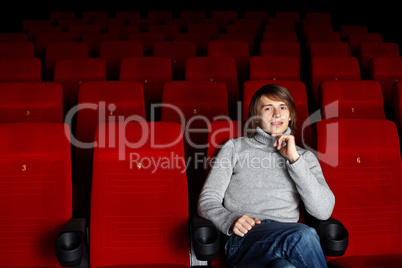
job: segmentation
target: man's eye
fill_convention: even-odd
[[[281,107],[282,110],[286,110],[288,108],[286,107]]]

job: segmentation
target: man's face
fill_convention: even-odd
[[[263,95],[260,100],[259,106],[260,126],[264,131],[270,134],[283,134],[286,130],[289,124],[290,117],[290,113],[288,107],[284,101],[273,100]]]

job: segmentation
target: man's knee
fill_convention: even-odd
[[[307,245],[315,245],[320,246],[319,238],[317,233],[315,229],[306,225],[302,224],[300,224],[295,229],[291,236],[292,236],[292,239],[297,241],[297,245],[298,244],[302,246]]]

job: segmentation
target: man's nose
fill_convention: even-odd
[[[277,118],[281,117],[281,114],[279,109],[275,109],[274,112],[274,117]]]

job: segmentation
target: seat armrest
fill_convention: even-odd
[[[56,240],[56,254],[58,259],[61,266],[66,267],[87,267],[88,261],[87,242],[87,226],[85,218],[73,218],[60,230],[58,236]]]
[[[220,233],[212,222],[198,216],[194,215],[192,218],[192,225],[191,223],[192,231],[192,241],[194,249],[195,254],[198,260],[205,261],[210,261],[216,258],[219,250],[220,244]]]
[[[347,230],[343,224],[340,221],[333,218],[332,217],[326,220],[320,220],[316,219],[309,215],[308,221],[306,217],[306,223],[311,226],[315,228],[320,238],[322,247],[325,254],[330,257],[336,257],[344,255],[345,252],[348,246],[348,241],[349,235]]]

